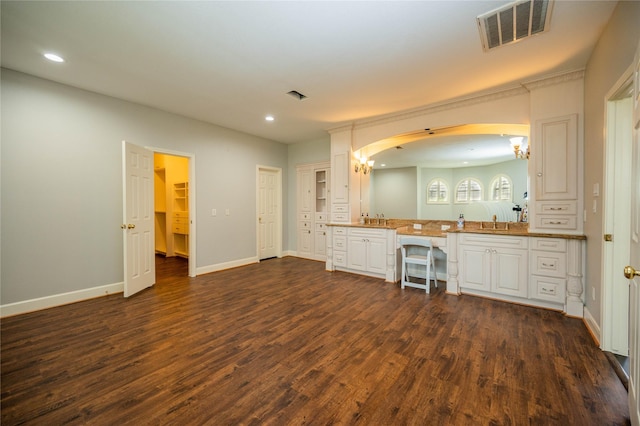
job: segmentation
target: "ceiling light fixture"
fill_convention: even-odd
[[[530,156],[529,146],[527,146],[526,151],[521,150],[522,144],[524,137],[520,136],[518,137],[514,137],[510,138],[510,142],[512,147],[514,151],[515,157],[517,159],[528,160]]]
[[[268,116],[265,116],[265,120],[271,122],[275,120],[274,116],[270,115],[266,115]]]
[[[53,53],[45,53],[44,56],[47,59],[53,62],[61,63],[64,62],[64,59],[58,55]]]

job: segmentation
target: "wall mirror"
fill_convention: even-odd
[[[374,161],[367,193],[364,197],[363,212],[373,216],[383,214],[388,218],[446,220],[454,220],[462,213],[467,220],[490,221],[494,213],[500,221],[519,221],[519,213],[514,207],[523,208],[526,203],[525,194],[528,190],[528,163],[527,158],[529,125],[466,125],[435,129],[424,129],[403,134],[372,145],[369,149],[367,159]],[[522,137],[516,154],[511,138]],[[467,197],[462,193],[467,189]]]

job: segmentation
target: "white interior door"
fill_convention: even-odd
[[[278,171],[260,168],[258,172],[258,233],[259,259],[266,259],[278,256],[279,220]]]
[[[630,267],[640,271],[640,43],[635,56],[634,88],[633,99],[634,104],[633,119],[632,169],[631,176],[631,221],[630,244]],[[630,368],[629,391],[629,407],[631,423],[636,426],[640,424],[640,403],[638,394],[640,383],[640,340],[639,336],[640,330],[640,276],[629,274],[630,293],[629,318],[629,364]]]
[[[609,99],[607,103],[607,132],[605,154],[605,190],[603,195],[605,243],[603,253],[603,290],[602,309],[603,315],[601,349],[623,356],[628,356],[629,291],[627,281],[620,272],[627,264],[629,258],[630,208],[630,189],[628,183],[631,172],[632,125],[632,79],[628,75],[624,82]],[[598,189],[594,187],[594,196],[598,196]]]
[[[123,217],[124,251],[124,296],[128,297],[148,287],[152,286],[155,282],[155,254],[154,231],[154,199],[153,152],[132,144],[123,141]]]

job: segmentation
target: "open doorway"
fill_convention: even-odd
[[[193,200],[192,157],[187,154],[181,154],[153,149],[154,153],[154,226],[156,261],[156,272],[159,278],[175,274],[195,276],[195,262],[191,259],[195,257]]]

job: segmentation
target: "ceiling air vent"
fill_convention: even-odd
[[[519,41],[530,36],[541,33],[548,30],[551,14],[552,5],[554,0],[525,0],[511,3],[508,5],[477,17],[483,49],[487,51],[494,48]]]
[[[287,94],[299,100],[303,100],[303,99],[307,98],[307,96],[295,90],[293,90],[288,92],[287,93]]]

